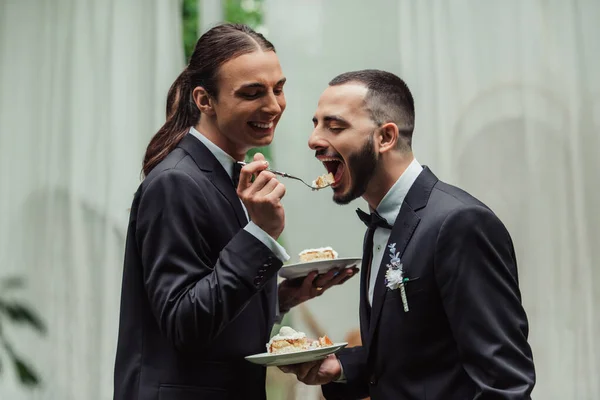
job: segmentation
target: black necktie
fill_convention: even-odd
[[[237,162],[234,162],[233,167],[232,180],[235,188],[237,189],[239,182],[240,174],[241,168],[242,170],[242,165]]]
[[[368,214],[357,208],[356,213],[361,220],[368,228],[368,229],[363,248],[362,267],[366,274],[365,279],[365,295],[368,296],[369,290],[370,271],[371,267],[373,247],[373,239],[375,230],[379,227],[388,229],[392,229],[392,226],[383,218],[379,214],[375,212]]]

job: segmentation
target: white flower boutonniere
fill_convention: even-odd
[[[404,277],[403,265],[399,257],[399,252],[396,252],[396,243],[391,243],[388,247],[390,251],[390,262],[387,266],[387,270],[385,276],[385,285],[391,290],[395,290],[400,289],[403,306],[405,312],[408,312],[409,310],[405,289],[405,283],[409,279]]]

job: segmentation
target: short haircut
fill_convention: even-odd
[[[413,97],[406,83],[399,77],[389,72],[371,69],[348,72],[339,75],[329,82],[330,87],[354,82],[363,84],[368,90],[365,100],[366,106],[369,111],[374,122],[378,125],[382,125],[389,122],[395,123],[399,130],[400,137],[399,146],[403,147],[407,146],[410,151],[412,144],[412,136],[414,128],[415,114]]]

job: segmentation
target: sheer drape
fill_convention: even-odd
[[[48,334],[42,338],[24,329],[13,329],[8,332],[15,347],[42,375],[43,387],[32,392],[19,388],[9,365],[5,361],[0,384],[0,399],[112,399],[112,378],[118,319],[124,240],[130,203],[139,181],[142,156],[149,139],[163,121],[166,91],[183,66],[179,0],[110,0],[85,2],[73,0],[3,0],[0,6],[0,251],[0,276],[17,274],[26,277],[28,286],[20,295],[37,309],[48,326]]]
[[[417,115],[414,148],[417,160],[430,166],[440,179],[461,186],[491,206],[510,229],[517,251],[523,300],[530,319],[530,336],[539,377],[533,398],[555,400],[594,400],[600,398],[600,317],[598,312],[600,277],[600,215],[595,209],[600,202],[599,158],[600,132],[600,1],[582,1],[395,1],[379,0],[359,2],[313,0],[304,2],[270,0],[266,8],[269,37],[276,45],[287,77],[288,108],[279,126],[274,147],[278,169],[311,177],[324,171],[318,162],[305,162],[312,154],[305,144],[312,129],[311,120],[319,95],[332,77],[341,72],[365,68],[389,69],[406,79],[416,98]],[[311,193],[290,182],[285,200],[287,217],[285,236],[290,255],[307,247],[331,245],[344,256],[359,256],[364,228],[352,212],[356,206],[365,207],[361,201],[342,208],[332,204],[329,193]],[[348,330],[358,327],[358,278],[345,287],[334,289],[307,306],[335,340],[342,340]]]

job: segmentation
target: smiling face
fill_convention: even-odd
[[[365,104],[365,100],[368,90],[363,84],[352,83],[330,86],[321,95],[315,115],[313,119],[314,129],[309,139],[309,147],[315,151],[315,155],[324,165],[326,169],[334,175],[335,181],[331,186],[334,192],[333,200],[339,204],[346,204],[363,195],[377,170],[379,156],[375,146],[374,135],[378,128]]]
[[[204,126],[199,129],[205,134],[211,135],[211,139],[220,147],[233,156],[243,156],[249,149],[269,145],[273,139],[275,128],[286,106],[286,102],[283,90],[285,79],[276,53],[271,51],[258,50],[236,57],[224,63],[220,68],[218,74],[218,93],[216,99],[211,97],[211,106],[203,113],[210,117],[210,127]],[[203,114],[201,118],[201,123],[206,123],[206,118]]]

